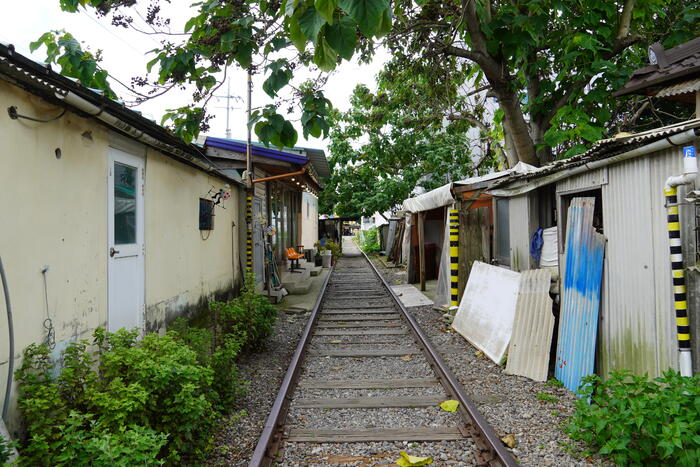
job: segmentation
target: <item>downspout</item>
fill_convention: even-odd
[[[677,187],[683,185],[687,185],[694,182],[697,176],[698,170],[696,155],[694,146],[683,147],[684,174],[672,176],[665,181],[664,192],[666,198],[667,218],[674,299],[680,371],[681,375],[687,377],[693,377],[689,319],[688,316],[685,274],[682,249],[681,231]]]
[[[5,299],[9,338],[8,341],[9,346],[8,367],[8,372],[7,381],[2,410],[2,420],[6,420],[9,406],[13,375],[14,365],[14,331],[11,304],[9,294],[9,289],[1,257],[0,259],[0,280],[2,283],[3,292]]]

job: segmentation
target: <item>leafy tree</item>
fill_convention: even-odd
[[[567,156],[585,151],[585,143],[598,139],[618,121],[612,91],[621,87],[634,69],[644,62],[646,46],[659,39],[668,48],[700,34],[700,5],[686,0],[397,0],[314,0],[202,0],[197,13],[187,23],[183,36],[177,35],[154,51],[155,57],[147,66],[158,68],[158,86],[195,85],[194,105],[181,107],[166,114],[180,136],[188,141],[195,136],[199,125],[206,124],[206,103],[219,85],[218,74],[232,63],[266,76],[264,88],[273,98],[291,82],[296,69],[314,66],[326,72],[358,52],[363,60],[371,59],[376,39],[382,39],[392,52],[408,61],[430,63],[438,73],[441,61],[457,58],[468,66],[469,82],[479,89],[485,85],[498,102],[497,121],[503,121],[509,166],[521,161],[536,165],[551,159],[556,152]],[[305,137],[328,135],[330,104],[323,95],[319,80],[295,89],[295,98],[301,109],[301,126]],[[253,120],[258,138],[265,143],[292,146],[298,137],[292,125],[278,112],[279,102],[256,113]],[[102,15],[110,14],[114,25],[133,28],[129,10],[136,0],[58,0],[65,11],[76,11],[82,7],[94,8]],[[169,19],[161,17],[158,0],[152,0],[146,19],[154,29],[166,27]],[[468,111],[453,116],[466,121],[474,116]]]
[[[408,197],[417,184],[429,189],[472,173],[477,166],[490,166],[502,152],[498,145],[500,127],[483,122],[474,117],[467,120],[460,118],[446,119],[468,109],[474,115],[488,115],[483,101],[474,101],[460,90],[460,85],[467,80],[462,66],[455,61],[443,62],[442,73],[433,73],[433,67],[419,62],[409,63],[395,57],[378,76],[376,94],[361,84],[354,90],[349,111],[336,114],[332,124],[330,148],[332,173],[320,198],[320,211],[345,216],[365,216],[389,210]],[[472,155],[477,155],[478,162],[472,163]],[[473,144],[484,139],[485,144]]]
[[[63,30],[53,30],[45,33],[35,41],[30,44],[30,50],[34,51],[43,46],[46,46],[47,62],[60,64],[62,75],[78,79],[85,87],[103,90],[108,97],[117,98],[107,81],[108,71],[100,67],[99,63],[102,59],[100,50],[95,55],[88,50],[84,50],[78,40],[71,34]]]

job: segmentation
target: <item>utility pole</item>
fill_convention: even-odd
[[[231,83],[230,78],[227,78],[227,95],[214,95],[214,97],[219,98],[226,98],[226,107],[216,107],[219,108],[226,108],[226,124],[225,137],[230,140],[232,135],[231,129],[230,122],[230,112],[238,107],[231,107],[231,100],[243,101],[241,100],[243,99],[239,96],[231,94]]]
[[[252,137],[250,122],[252,115],[252,69],[248,67],[247,82],[247,135],[246,158],[247,178],[246,182],[249,190],[252,190],[252,155],[251,151]]]

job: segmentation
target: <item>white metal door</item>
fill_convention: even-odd
[[[108,259],[108,331],[113,332],[121,328],[131,329],[135,327],[142,328],[144,312],[144,206],[143,198],[144,162],[142,158],[110,147],[109,154],[108,198],[108,245],[107,249]]]

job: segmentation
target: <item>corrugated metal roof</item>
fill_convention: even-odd
[[[492,184],[491,189],[500,188],[516,183],[519,185],[558,172],[583,165],[598,160],[610,158],[643,145],[675,135],[690,130],[697,130],[700,126],[700,117],[676,124],[658,128],[635,134],[605,139],[598,141],[586,152],[570,158],[558,160],[529,172],[523,173],[514,173],[504,178],[497,180]]]
[[[700,90],[700,78],[697,78],[690,80],[667,87],[659,91],[656,95],[656,97],[667,97],[674,96],[687,93],[695,92]]]
[[[308,157],[295,153],[285,152],[257,145],[251,145],[251,153],[254,155],[299,164],[304,164],[308,162]],[[247,143],[224,138],[207,137],[205,141],[205,146],[209,146],[232,151],[242,153],[246,153],[247,147]]]
[[[669,82],[700,71],[700,36],[668,50],[664,50],[660,44],[655,44],[650,47],[657,56],[657,63],[643,67],[634,71],[631,78],[622,88],[613,94],[617,96],[635,93],[653,94],[657,87],[662,83]]]
[[[597,330],[604,256],[605,238],[594,231],[592,227],[595,199],[590,197],[573,199],[568,212],[568,220],[562,290],[562,299],[556,357],[555,375],[568,389],[575,391],[579,388],[582,378],[594,373]]]
[[[550,271],[542,269],[535,269],[522,272],[516,307],[512,336],[509,347],[506,368],[506,373],[524,376],[537,381],[546,381],[548,372],[550,348],[555,320],[552,311],[552,300],[549,294],[551,278]]]

